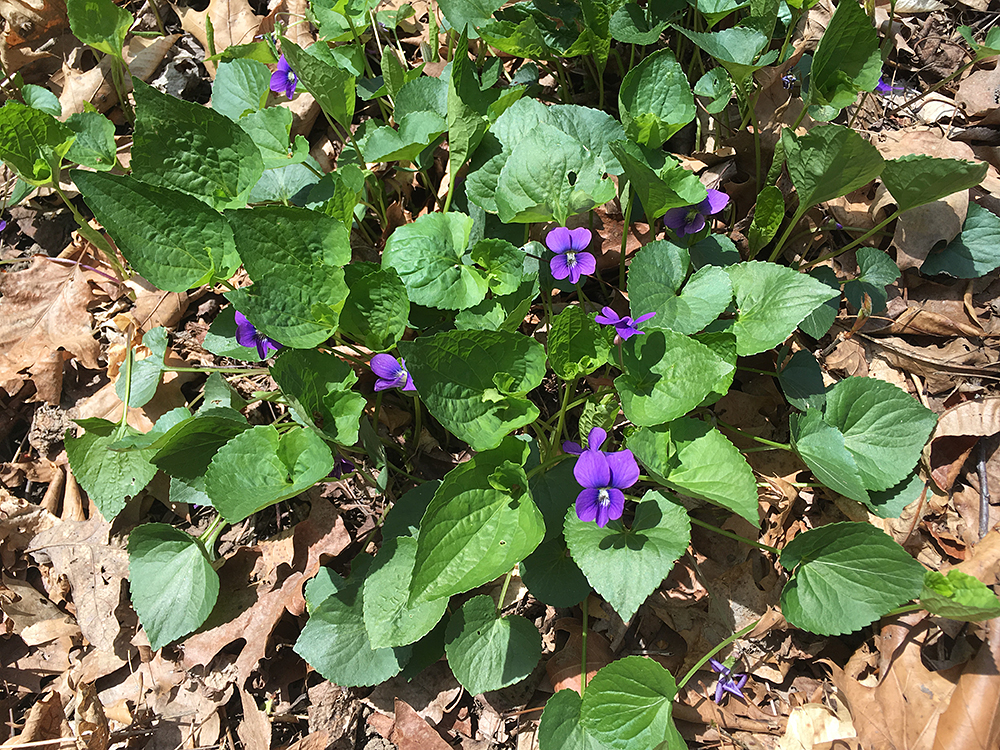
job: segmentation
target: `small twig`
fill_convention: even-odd
[[[986,466],[987,458],[987,437],[985,436],[980,438],[978,442],[979,450],[978,466],[980,506],[979,509],[979,539],[985,537],[989,530],[989,522],[990,498]]]

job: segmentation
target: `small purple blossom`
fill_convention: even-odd
[[[580,454],[574,467],[574,477],[583,488],[577,498],[575,507],[578,518],[583,522],[595,521],[599,527],[605,527],[609,521],[618,519],[623,515],[625,497],[622,490],[635,484],[639,477],[639,467],[631,451],[625,450],[609,453],[593,448],[589,448]]]
[[[0,232],[4,231],[6,229],[7,225],[7,221],[5,220],[0,220]]]
[[[330,472],[330,476],[339,479],[346,474],[354,472],[356,468],[355,464],[351,461],[337,454],[335,458],[333,467]]]
[[[288,99],[292,99],[296,90],[297,82],[297,76],[291,68],[285,56],[282,54],[279,59],[277,69],[271,74],[269,89],[276,93],[285,94]]]
[[[723,210],[729,203],[729,196],[724,192],[713,189],[708,189],[706,199],[699,203],[688,207],[675,208],[668,210],[664,216],[665,225],[671,229],[680,237],[700,232],[705,226],[707,216],[716,214]]]
[[[587,450],[599,451],[607,439],[607,432],[603,429],[599,427],[595,427],[590,430],[587,439]],[[584,451],[580,444],[573,441],[566,441],[561,445],[564,452],[574,455],[581,455]]]
[[[889,83],[885,82],[883,77],[880,77],[878,82],[874,88],[874,92],[882,96],[887,96],[897,91],[903,91],[906,86],[893,86]]]
[[[712,657],[709,662],[713,670],[719,673],[719,677],[716,686],[714,701],[720,705],[725,692],[736,696],[745,701],[747,700],[742,691],[749,678],[748,674],[737,675],[732,673],[731,669]]]
[[[572,284],[578,283],[581,276],[590,275],[596,271],[596,259],[593,254],[585,251],[592,241],[592,232],[586,228],[569,229],[564,227],[557,227],[546,236],[546,245],[555,255],[550,261],[550,267],[553,278],[560,280],[568,278]]]
[[[602,325],[610,325],[615,327],[616,333],[616,343],[626,340],[634,335],[641,335],[645,333],[637,328],[639,324],[655,316],[655,312],[646,314],[634,320],[629,316],[620,316],[613,310],[609,307],[603,307],[601,311],[595,318],[596,322]]]
[[[786,74],[781,77],[783,88],[787,90],[791,89],[797,81],[797,78],[794,72],[790,72]]]
[[[241,312],[235,311],[235,319],[237,327],[236,334],[237,343],[242,346],[250,348],[255,347],[261,360],[266,359],[270,350],[276,351],[282,348],[282,344],[259,332]]]
[[[401,359],[397,360],[391,354],[382,353],[374,355],[370,361],[371,370],[378,377],[374,389],[378,391],[399,387],[406,391],[416,391],[413,380],[406,369],[405,360]]]

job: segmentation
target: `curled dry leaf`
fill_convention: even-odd
[[[126,624],[118,610],[128,569],[127,556],[123,548],[110,543],[110,524],[98,515],[87,521],[63,521],[52,528],[37,535],[32,541],[33,555],[39,563],[52,565],[54,577],[65,576],[69,582],[76,608],[77,620],[85,638],[98,650],[115,652],[118,635]]]
[[[949,409],[940,416],[933,437],[928,445],[927,452],[931,475],[938,487],[945,491],[951,490],[971,452],[981,438],[1000,431],[1000,398],[995,397],[977,401],[967,401]]]
[[[582,639],[582,624],[572,618],[562,618],[553,624],[554,630],[561,630],[569,633],[570,637],[565,646],[554,654],[546,664],[546,671],[555,692],[568,688],[581,693]],[[615,659],[609,643],[603,635],[588,629],[587,648],[587,679],[589,683],[597,671]]]
[[[430,726],[425,719],[404,701],[396,699],[394,707],[395,723],[388,739],[401,750],[449,750],[450,746],[435,729]]]
[[[248,0],[211,0],[204,10],[196,10],[188,6],[177,5],[173,6],[179,17],[183,29],[193,35],[206,51],[210,49],[206,29],[206,18],[210,19],[214,33],[214,49],[221,52],[231,46],[250,43],[258,32],[263,19],[255,14]],[[214,79],[216,68],[215,63],[206,60],[205,66]]]
[[[34,381],[39,398],[50,403],[59,403],[62,391],[63,350],[75,357],[88,369],[98,369],[99,343],[94,337],[93,319],[87,308],[95,298],[90,283],[91,274],[78,265],[61,265],[36,256],[27,270],[0,275],[0,385],[12,396],[29,377]]]
[[[961,191],[941,200],[906,211],[897,220],[892,244],[897,249],[897,264],[901,270],[920,267],[934,245],[941,241],[950,242],[958,235],[965,220],[969,201],[968,191]],[[971,160],[975,158],[972,149],[966,144],[949,140],[938,130],[908,128],[893,132],[880,134],[874,143],[884,158],[891,159],[910,154],[922,154],[935,157]]]
[[[986,624],[987,637],[974,658],[966,664],[952,697],[938,724],[932,750],[991,750],[1000,746],[1000,618],[994,618]]]
[[[229,559],[220,571],[221,582],[219,600],[223,607],[217,607],[206,624],[207,628],[184,641],[182,663],[185,668],[209,664],[222,649],[234,641],[242,639],[245,644],[235,663],[235,683],[242,685],[265,655],[271,634],[286,610],[293,615],[301,615],[305,609],[302,586],[318,572],[322,559],[332,559],[344,551],[351,542],[351,538],[337,509],[314,490],[308,494],[312,497],[312,509],[308,518],[295,526],[293,534],[293,556],[279,563],[286,568],[289,562],[294,572],[271,586],[251,586],[250,578],[260,551],[248,550]],[[267,578],[270,573],[258,571],[258,576]]]

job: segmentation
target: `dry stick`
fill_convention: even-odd
[[[985,537],[989,530],[989,521],[990,499],[986,466],[987,457],[986,448],[987,437],[983,436],[978,440],[979,446],[978,473],[980,486],[979,493],[980,497],[979,518],[979,539]]]

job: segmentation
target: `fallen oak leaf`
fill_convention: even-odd
[[[100,345],[94,336],[93,319],[87,308],[96,297],[90,283],[92,274],[78,265],[64,266],[36,256],[27,270],[0,274],[0,384],[10,396],[17,393],[24,381],[30,378],[34,381],[39,397],[51,403],[59,403],[62,389],[63,350],[77,358],[86,369],[99,370]]]

